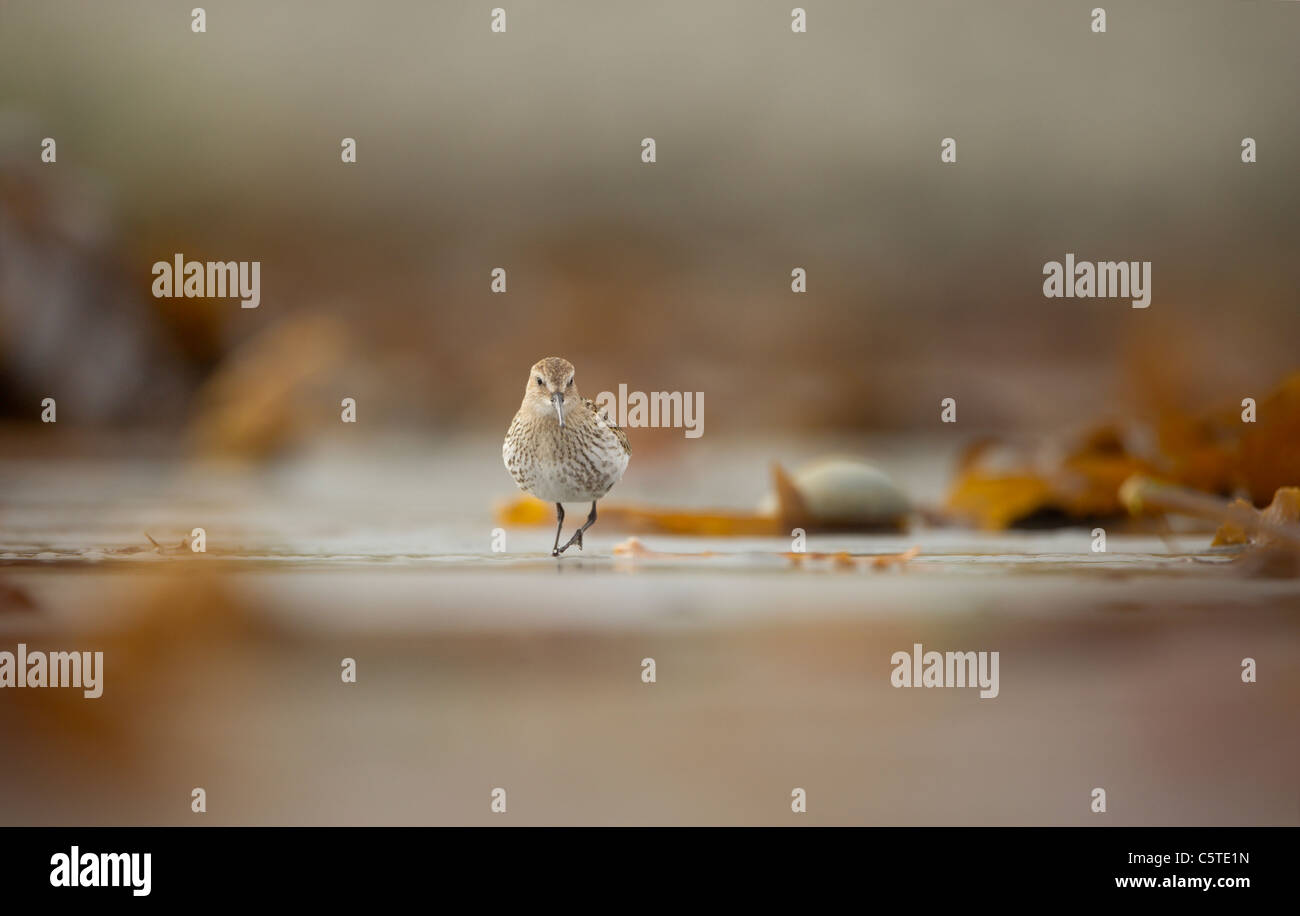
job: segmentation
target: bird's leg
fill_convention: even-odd
[[[562,504],[557,502],[556,504],[557,514],[557,529],[555,539],[555,543],[553,547],[552,556],[559,556],[561,551],[559,547],[559,540],[565,513],[563,509]]]
[[[575,531],[569,540],[559,551],[562,553],[575,543],[581,550],[583,545],[583,534],[591,525],[595,523],[597,517],[596,506],[596,502],[593,501],[591,511],[584,525]]]

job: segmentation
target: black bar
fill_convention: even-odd
[[[558,828],[504,831],[481,828],[58,828],[0,828],[0,870],[7,900],[42,898],[51,902],[152,900],[209,903],[285,899],[300,904],[382,900],[404,888],[449,893],[452,887],[476,887],[492,898],[498,884],[535,888],[541,901],[570,883],[585,887],[628,882],[621,894],[634,894],[648,880],[658,893],[702,881],[743,896],[804,888],[810,893],[850,890],[854,894],[965,896],[985,901],[1095,898],[1181,904],[1196,898],[1229,905],[1254,891],[1285,893],[1291,878],[1284,876],[1298,836],[1292,828],[817,828],[796,831],[679,829],[625,830]],[[59,854],[70,855],[74,845],[85,869],[91,853],[149,853],[149,894],[140,896],[144,875],[119,875],[119,887],[52,886]]]

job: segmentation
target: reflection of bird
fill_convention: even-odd
[[[575,543],[582,548],[584,532],[596,521],[596,504],[622,476],[629,462],[630,448],[626,434],[589,400],[580,396],[574,382],[574,366],[564,359],[551,357],[538,361],[530,371],[523,401],[509,428],[502,450],[505,465],[520,488],[540,499],[557,504],[557,530],[552,555],[556,557]],[[593,504],[586,522],[562,547],[558,544],[564,517],[563,502],[589,501]]]

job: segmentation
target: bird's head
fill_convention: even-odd
[[[565,426],[565,414],[568,406],[579,396],[574,379],[575,371],[574,366],[566,360],[558,357],[548,357],[539,361],[531,367],[523,402],[539,417],[550,415],[556,416],[561,427]]]

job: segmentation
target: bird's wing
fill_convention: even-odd
[[[614,422],[609,416],[608,411],[599,410],[594,402],[590,399],[584,397],[582,400],[588,409],[605,423],[614,434],[622,446],[625,452],[630,455],[631,450],[629,441],[625,431]]]

